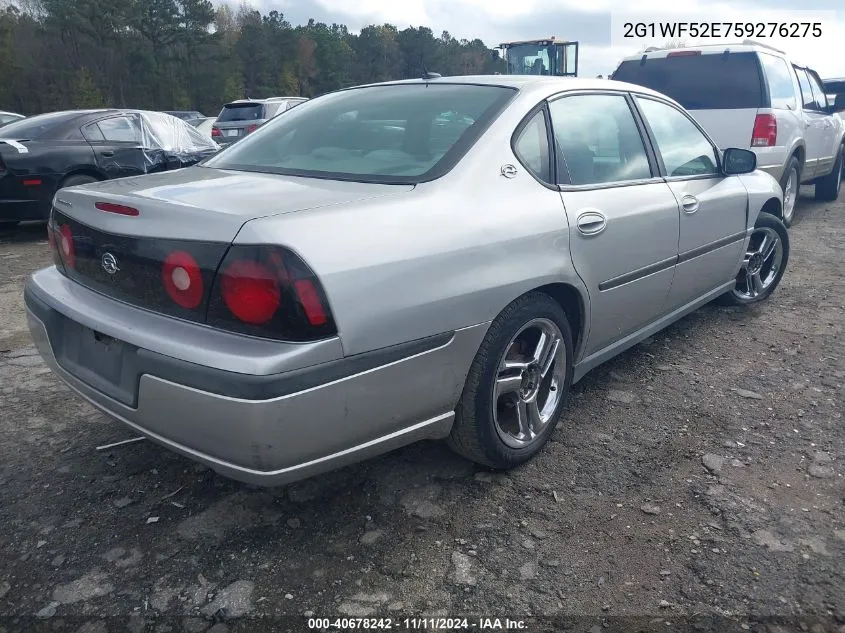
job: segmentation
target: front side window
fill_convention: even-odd
[[[760,58],[768,84],[772,109],[795,109],[796,103],[795,87],[789,66],[784,59],[767,53],[760,53]]]
[[[827,97],[825,91],[817,77],[813,71],[808,70],[807,75],[810,82],[814,97],[816,108],[820,110],[825,110],[827,107]]]
[[[719,174],[715,151],[709,140],[687,116],[674,107],[652,99],[637,97],[638,104],[653,133],[657,145],[657,149],[663,161],[668,177],[683,177]]]
[[[536,177],[544,182],[551,182],[550,155],[546,122],[544,110],[539,110],[524,127],[519,134],[514,145],[515,153],[526,168]]]
[[[625,97],[621,95],[579,95],[560,98],[549,102],[554,137],[557,147],[560,184],[584,185],[613,183],[649,179],[652,175],[641,136]]]
[[[375,182],[413,183],[436,178],[449,170],[478,137],[488,122],[500,112],[515,93],[513,89],[501,86],[437,83],[421,83],[367,87],[336,92],[304,103],[207,161],[204,167]]]

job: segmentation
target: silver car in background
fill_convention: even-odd
[[[425,438],[445,438],[456,451],[481,464],[501,470],[523,464],[540,450],[558,423],[571,385],[593,368],[713,299],[744,306],[769,297],[784,273],[789,255],[788,233],[779,219],[782,193],[774,178],[755,169],[755,154],[743,149],[720,150],[678,104],[646,88],[611,81],[520,76],[485,76],[406,81],[348,89],[314,99],[194,168],[65,189],[56,196],[50,224],[55,265],[35,273],[26,284],[25,298],[32,337],[54,372],[90,403],[154,440],[238,480],[268,485],[284,484]]]
[[[225,105],[218,116],[211,130],[211,135],[215,141],[224,146],[230,144],[251,133],[272,118],[308,100],[302,97],[273,97],[265,99],[247,99],[234,101]]]

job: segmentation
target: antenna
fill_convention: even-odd
[[[427,80],[439,78],[442,76],[438,73],[430,72],[428,71],[423,58],[421,57],[421,63],[423,71],[422,79]]]

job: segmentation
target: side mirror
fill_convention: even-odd
[[[756,169],[757,165],[757,161],[756,154],[752,151],[744,149],[734,148],[727,148],[723,154],[723,171],[725,175],[734,175],[750,173]]]

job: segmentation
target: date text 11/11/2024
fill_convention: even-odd
[[[365,630],[427,630],[438,631],[461,630],[498,630],[527,631],[527,624],[524,620],[492,617],[464,618],[424,617],[402,618],[308,618],[308,626],[309,630],[328,631]]]

